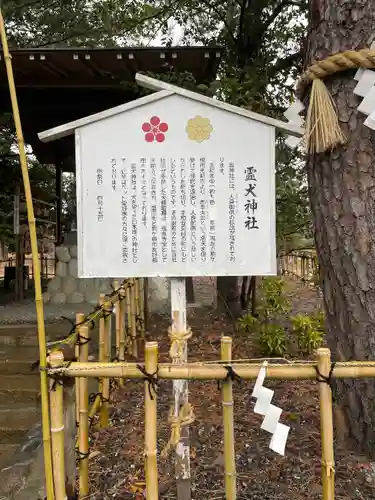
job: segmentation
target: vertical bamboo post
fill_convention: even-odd
[[[144,299],[144,278],[139,278],[139,301],[140,315],[141,329],[140,327],[141,333],[141,337],[145,339],[145,320]]]
[[[76,414],[76,418],[77,426],[78,428],[79,420],[79,396],[80,384],[80,380],[79,378],[75,378],[75,394]],[[82,313],[77,313],[76,316],[76,325],[77,325],[83,322],[85,317],[86,316]],[[75,346],[75,357],[77,360],[80,359],[80,349],[81,347],[78,342],[77,342]]]
[[[318,367],[319,375],[321,379],[319,385],[320,407],[321,430],[322,450],[322,471],[323,493],[323,500],[334,500],[334,458],[333,421],[332,398],[332,393],[330,385],[325,380],[329,381],[329,377],[331,368],[331,354],[329,349],[321,348],[317,350],[318,362]]]
[[[127,323],[127,327],[126,331],[127,339],[128,352],[132,353],[131,352],[131,343],[129,339],[131,338],[132,327],[132,323],[131,302],[131,282],[130,278],[127,282],[126,291],[126,305]]]
[[[226,500],[236,500],[236,468],[235,459],[234,436],[234,422],[233,399],[233,381],[229,378],[222,383],[223,422],[224,426],[224,446],[225,484]],[[221,360],[229,364],[231,363],[232,355],[232,338],[224,336],[221,341]]]
[[[105,339],[104,341],[105,333],[105,324],[104,319],[102,316],[99,320],[99,354],[98,359],[99,357],[99,362],[104,362],[105,354]],[[99,305],[101,306],[104,304],[105,300],[105,296],[104,294],[100,294]],[[101,377],[99,380],[99,391],[102,395],[103,385],[103,380]]]
[[[54,500],[54,493],[51,449],[50,426],[47,373],[45,369],[47,365],[46,360],[47,354],[43,304],[39,261],[38,256],[38,248],[35,219],[26,153],[22,128],[14,79],[11,56],[9,50],[4,21],[1,8],[0,9],[0,34],[6,69],[13,114],[19,150],[19,155],[24,187],[31,245],[35,292],[35,301],[37,317],[39,351],[40,363],[41,400],[42,414],[42,428],[47,500]]]
[[[148,306],[149,302],[148,298],[149,284],[148,278],[144,278],[143,283],[143,300],[144,320],[144,328],[146,333],[148,329],[149,315],[149,308]]]
[[[137,320],[136,315],[136,305],[135,294],[136,290],[134,277],[131,281],[130,294],[130,300],[131,318],[132,316],[131,322],[131,326],[132,348],[132,353],[133,357],[137,358],[138,356],[137,336],[137,332],[136,327],[137,329],[136,320]]]
[[[301,271],[303,281],[305,282],[307,281],[306,264],[306,256],[303,254],[301,258],[302,258],[302,263],[301,261],[302,267],[302,273]]]
[[[151,384],[146,379],[145,384],[145,460],[146,482],[146,494],[147,500],[158,500],[158,483],[157,460],[157,396],[155,391]],[[158,346],[156,342],[148,342],[145,347],[145,369],[148,374],[155,374],[157,371],[158,357]]]
[[[100,318],[99,333],[99,339],[100,361],[103,362],[109,362],[110,355],[109,354],[109,327],[110,315],[106,316],[107,313],[104,313],[105,317]],[[108,404],[109,396],[109,388],[110,382],[109,378],[102,378],[100,381],[100,385],[102,398],[102,402],[100,410],[100,427],[108,427],[109,421],[109,408]],[[104,305],[104,309],[107,309],[106,299],[105,294],[100,294],[100,305]]]
[[[89,425],[88,412],[89,406],[88,383],[88,377],[80,377],[79,400],[79,498],[82,499],[87,497],[89,493],[88,457],[89,447]],[[89,344],[87,342],[81,345],[80,354],[80,362],[87,362],[89,355]],[[90,334],[88,326],[80,326],[79,331],[80,335],[88,339]]]
[[[135,293],[134,291],[135,299],[135,307],[136,317],[137,335],[138,339],[141,332],[140,310],[140,302],[139,295],[140,291],[139,278],[134,279],[134,287]]]
[[[119,345],[118,358],[121,363],[125,360],[125,307],[124,298],[126,293],[123,287],[121,287],[120,294],[120,299],[117,305],[116,312],[116,328],[118,328]],[[124,385],[124,380],[122,377],[119,382],[121,387]]]
[[[121,325],[120,318],[120,313],[119,309],[121,301],[119,301],[115,304],[114,308],[115,316],[115,327],[116,347],[116,356],[118,360],[119,358],[120,342],[120,323]],[[114,290],[118,290],[119,286],[118,280],[114,280],[113,282],[113,286]]]
[[[55,497],[56,500],[66,500],[65,475],[64,446],[64,421],[63,398],[63,385],[59,383],[56,384],[52,379],[50,385],[51,390],[50,393],[51,430],[52,459]],[[62,365],[64,360],[63,352],[59,351],[50,353],[49,360],[51,367],[58,367]]]

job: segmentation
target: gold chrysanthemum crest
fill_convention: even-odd
[[[209,139],[213,130],[210,120],[199,115],[198,115],[193,118],[189,119],[186,126],[186,131],[189,139],[200,143],[204,141]]]

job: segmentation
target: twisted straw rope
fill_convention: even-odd
[[[171,344],[169,352],[171,359],[176,359],[181,358],[183,353],[184,343],[192,337],[192,332],[190,328],[188,328],[184,331],[180,332],[176,331],[169,327],[168,334],[171,341]]]
[[[338,145],[347,143],[347,139],[340,126],[335,103],[327,89],[323,81],[325,77],[348,69],[359,68],[363,68],[368,69],[375,68],[375,51],[371,49],[362,49],[358,51],[350,50],[335,54],[313,64],[303,73],[297,85],[297,95],[301,101],[304,99],[307,88],[311,83],[311,89],[306,119],[305,134],[305,138],[307,149],[310,154],[321,153],[331,150]]]
[[[375,50],[365,48],[358,51],[350,50],[334,54],[321,61],[318,61],[311,65],[302,75],[297,85],[297,96],[303,96],[307,86],[317,79],[323,79],[338,72],[356,68],[375,69]]]
[[[182,407],[177,417],[173,413],[173,409],[170,410],[168,421],[171,427],[171,435],[169,440],[167,444],[161,453],[161,457],[164,458],[167,456],[171,448],[175,448],[180,441],[181,437],[181,429],[190,425],[195,421],[195,416],[192,405],[186,402]]]

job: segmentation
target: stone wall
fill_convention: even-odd
[[[111,284],[114,278],[78,278],[77,273],[77,245],[64,245],[56,248],[56,277],[51,280],[48,284],[47,292],[44,293],[44,303],[50,303],[55,305],[88,303],[94,306],[98,304],[99,297],[100,293],[109,293],[112,291]],[[169,280],[165,278],[149,278],[149,312],[168,313],[170,309],[170,293]],[[124,278],[116,278],[120,281]]]
[[[70,246],[65,245],[56,248],[56,276],[49,282],[47,291],[44,295],[44,302],[55,304],[70,304],[89,303],[97,306],[100,293],[111,293],[111,287],[112,279],[90,278],[88,279],[78,278],[77,271],[77,245]]]

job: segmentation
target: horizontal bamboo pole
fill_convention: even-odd
[[[76,377],[119,377],[140,379],[144,377],[137,367],[137,363],[101,363],[93,362],[81,363],[73,362],[67,368],[49,369],[48,373],[63,373],[67,376]],[[224,366],[219,364],[198,364],[188,363],[184,365],[160,364],[158,371],[158,378],[171,380],[175,379],[194,380],[224,380],[228,373]],[[314,364],[298,365],[267,365],[266,374],[267,379],[290,380],[315,380],[317,375]],[[366,366],[356,365],[352,362],[336,364],[332,374],[332,378],[375,378],[375,362],[366,362]],[[231,366],[238,376],[246,380],[256,379],[262,364],[237,364],[233,362]]]

